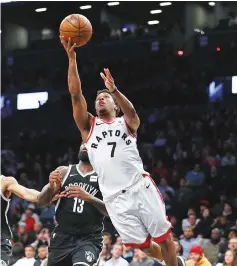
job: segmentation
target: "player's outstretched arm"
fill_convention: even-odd
[[[128,125],[132,132],[132,133],[136,133],[137,130],[140,124],[140,121],[135,109],[131,102],[118,90],[116,86],[113,78],[109,70],[110,69],[104,69],[105,75],[104,73],[100,73],[101,76],[105,83],[105,85],[107,88],[113,95],[116,99],[124,115],[124,117]]]
[[[44,187],[40,193],[39,194],[37,200],[37,206],[41,208],[48,206],[52,201],[56,200],[61,197],[60,196],[59,194],[62,180],[66,173],[68,169],[69,168],[65,166],[61,166],[56,169],[56,170],[51,172],[49,178],[49,183],[46,185]]]
[[[98,211],[104,215],[105,216],[109,216],[107,210],[103,201],[97,198],[85,191],[82,187],[78,186],[70,186],[63,192],[66,197],[71,198],[79,198],[83,200],[88,202],[96,207]]]
[[[7,177],[7,190],[12,193],[25,200],[32,202],[37,202],[37,198],[40,192],[36,190],[32,189],[29,189],[19,184],[18,183],[15,178],[11,177]]]
[[[79,76],[77,65],[76,56],[75,50],[76,44],[73,44],[70,38],[67,42],[64,38],[65,37],[59,37],[61,38],[61,42],[65,49],[67,53],[69,59],[68,78],[68,83],[69,91],[71,95],[73,109],[73,113],[74,119],[78,127],[81,132],[83,140],[85,140],[90,129],[92,122],[93,116],[87,112],[87,104],[84,97],[82,93],[80,77]]]

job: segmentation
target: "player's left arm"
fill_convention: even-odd
[[[129,129],[133,132],[131,133],[136,133],[137,130],[140,124],[140,120],[133,105],[125,96],[125,95],[120,92],[116,86],[113,78],[109,70],[110,69],[104,69],[105,75],[104,73],[100,73],[101,76],[104,81],[107,88],[113,95],[116,99],[118,103],[118,104],[122,111],[124,115],[125,120],[129,127]]]
[[[84,190],[84,189],[79,186],[69,186],[62,194],[69,198],[80,198],[80,199],[88,202],[94,206],[97,210],[105,216],[109,216],[107,210],[103,201],[90,194]]]
[[[32,202],[37,202],[37,198],[40,192],[36,190],[32,189],[29,189],[19,184],[16,179],[12,177],[8,177],[7,180],[7,190],[12,193],[25,200]]]

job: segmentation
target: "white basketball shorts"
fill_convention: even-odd
[[[152,237],[154,242],[161,242],[167,239],[171,231],[171,223],[167,220],[164,202],[160,192],[151,177],[147,175],[143,175],[143,178],[126,190],[124,190],[104,200],[108,213],[113,224],[122,239],[123,243],[127,246],[140,248],[149,246],[151,238]]]

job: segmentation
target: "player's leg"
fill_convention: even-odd
[[[141,183],[139,197],[140,197],[139,212],[141,220],[152,237],[154,242],[158,243],[162,250],[162,254],[164,258],[165,262],[167,266],[178,266],[174,243],[170,233],[171,231],[171,224],[166,220],[165,206],[161,195],[157,187],[152,179],[148,176],[146,176],[143,183]],[[156,259],[160,256],[157,245],[151,244],[148,250],[144,252],[153,254],[157,251]]]
[[[0,265],[3,266],[7,266],[9,265],[9,261],[12,254],[12,247],[10,242],[7,238],[7,241],[6,239],[2,239],[1,242],[1,252]]]
[[[63,266],[67,265],[71,266],[71,259],[70,255],[72,251],[71,241],[70,236],[64,236],[66,235],[59,233],[61,232],[54,232],[52,235],[50,242],[49,250],[49,254],[48,259],[47,266]]]
[[[102,248],[101,249],[102,245],[98,245],[94,243],[92,242],[94,241],[83,241],[77,240],[78,243],[75,249],[73,250],[72,255],[72,265],[75,266],[90,266],[97,265]]]

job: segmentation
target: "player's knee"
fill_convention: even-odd
[[[140,247],[139,249],[143,252],[148,256],[150,257],[152,254],[150,245],[146,247]]]

